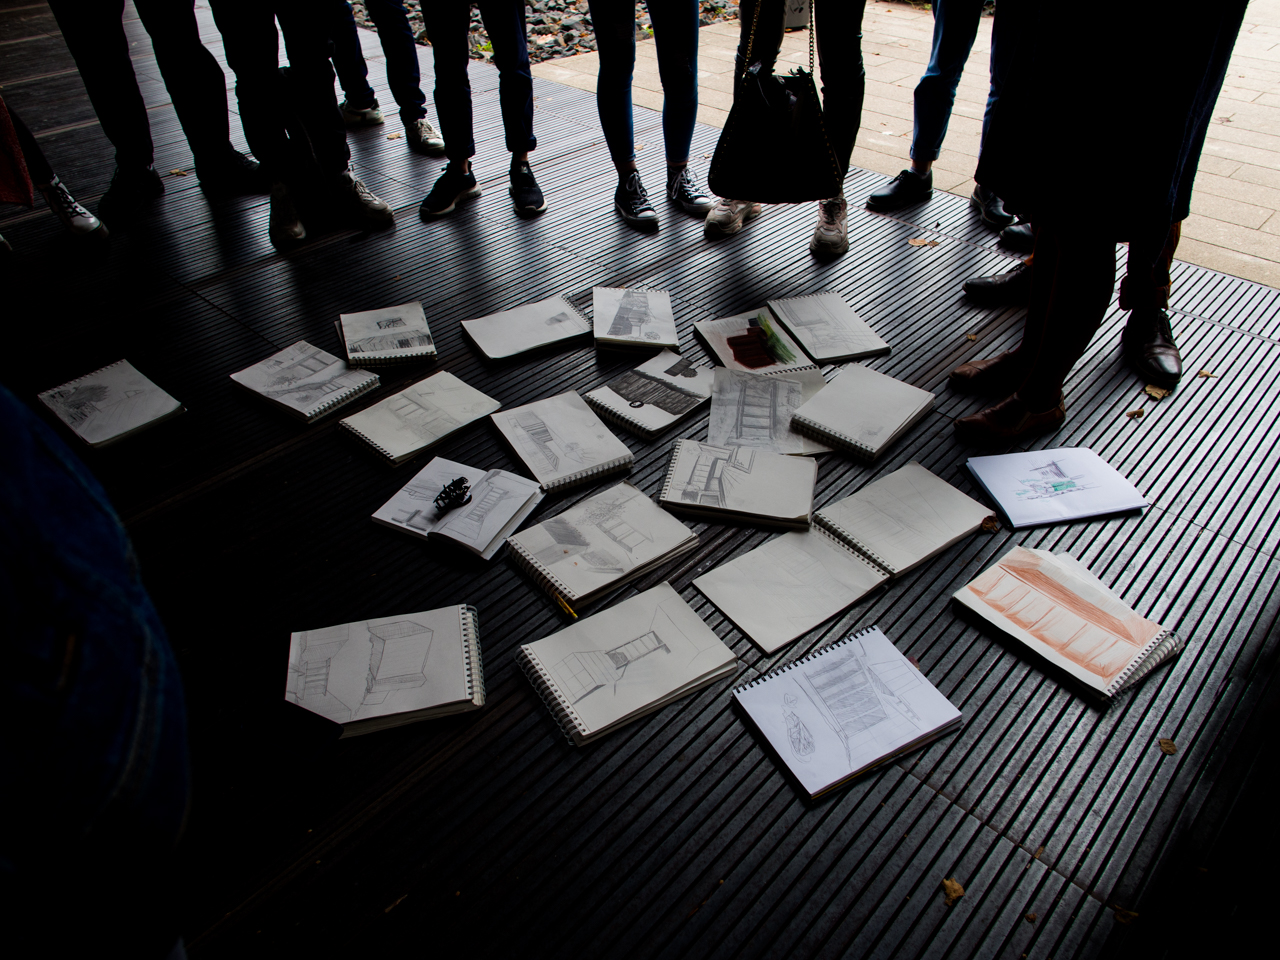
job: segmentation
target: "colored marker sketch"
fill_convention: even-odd
[[[1032,478],[1018,478],[1024,489],[1015,491],[1016,498],[1021,501],[1047,499],[1095,488],[1096,484],[1084,482],[1085,474],[1069,476],[1058,461],[1051,461],[1041,466],[1031,468]]]

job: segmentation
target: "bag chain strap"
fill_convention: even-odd
[[[810,75],[815,76],[815,43],[816,21],[816,0],[809,0],[810,9],[809,46]],[[750,30],[747,50],[743,69],[752,62],[752,56],[754,49],[754,41],[760,13],[760,7],[765,0],[756,0],[753,10],[753,18]]]

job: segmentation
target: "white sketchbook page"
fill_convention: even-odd
[[[678,347],[678,336],[669,293],[657,290],[593,287],[593,314],[595,339],[602,341],[650,346]]]
[[[840,434],[878,452],[912,420],[932,405],[933,394],[858,364],[852,362],[816,396],[797,411],[795,415],[807,418],[834,433]]]
[[[182,405],[138,371],[126,360],[122,360],[78,379],[39,394],[41,401],[62,421],[89,444],[101,444],[120,437],[156,420],[182,410]]]
[[[258,393],[309,417],[330,400],[352,392],[377,379],[377,375],[365,370],[352,368],[339,358],[303,340],[242,371],[230,375],[233,380]]]
[[[544,495],[537,483],[506,471],[491,470],[472,486],[470,503],[449,511],[436,526],[434,532],[471,548],[487,560],[496,554],[507,538],[532,511]]]
[[[787,533],[698,577],[693,584],[766,653],[774,652],[832,616],[836,615],[889,578],[882,572],[815,530]]]
[[[791,420],[795,411],[827,385],[819,371],[811,369],[770,376],[719,367],[715,371],[707,442],[722,446],[747,446],[776,453],[805,455],[828,451],[832,448],[792,430]]]
[[[791,457],[745,447],[725,447],[685,440],[677,443],[674,465],[668,475],[665,499],[674,505],[694,508],[727,510],[786,520],[807,518],[811,509],[817,463],[808,459]]]
[[[465,425],[498,409],[502,404],[468,385],[450,373],[441,371],[343,420],[393,457],[400,458],[425,448]]]
[[[888,566],[896,575],[909,569],[979,528],[990,511],[917,463],[912,463],[872,483],[851,496],[818,510],[816,517],[827,520]]]
[[[621,483],[515,535],[511,539],[572,593],[572,598],[585,596],[627,576],[634,569],[672,552],[696,536],[691,530],[630,483]]]
[[[843,360],[888,353],[889,345],[866,324],[837,292],[824,292],[808,296],[768,301],[769,306],[810,355],[819,361]]]
[[[646,708],[736,660],[731,650],[715,635],[669,584],[664,583],[523,648],[535,657],[555,685],[555,689],[590,732],[597,731]]]
[[[465,660],[465,644],[458,606],[292,633],[285,698],[338,724],[419,710],[468,699]]]
[[[733,370],[762,374],[789,371],[814,366],[802,350],[773,319],[767,308],[715,320],[694,322],[694,328],[705,340],[713,353],[726,368]],[[736,359],[733,347],[728,342],[728,338],[748,334],[754,321],[767,332],[763,354],[774,361],[761,366],[749,366]]]
[[[562,478],[573,477],[602,464],[631,456],[629,448],[615,436],[575,391],[569,392],[495,414],[492,420],[540,483],[546,485]]]
[[[712,383],[712,369],[694,366],[690,361],[669,350],[664,351],[634,369],[616,377],[603,386],[590,392],[587,397],[651,430],[661,429],[674,423],[711,397]]]
[[[512,356],[572,337],[591,333],[591,325],[562,297],[558,295],[480,318],[462,321],[462,326],[488,359],[498,359]]]
[[[1148,502],[1132,484],[1091,449],[1068,447],[972,458],[968,460],[969,469],[1000,507],[1014,528],[1059,522],[1145,508]]]
[[[1136,614],[1112,592],[1079,576],[1072,567],[1042,553],[1016,547],[954,595],[956,599],[1090,687],[1103,693],[1164,628]]]
[[[348,356],[354,363],[363,358],[390,357],[411,357],[421,355],[434,355],[436,351],[420,301],[385,308],[340,315],[340,322]]]
[[[861,634],[829,647],[764,680],[738,690],[733,694],[811,796],[917,741],[958,721],[962,714],[901,654],[877,627]]]

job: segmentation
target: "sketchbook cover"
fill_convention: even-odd
[[[182,412],[184,407],[125,360],[121,360],[74,380],[39,394],[39,399],[64,423],[85,442],[94,447],[102,446],[122,438],[140,429]]]
[[[969,458],[969,470],[997,504],[1014,528],[1050,524],[1147,508],[1148,502],[1132,484],[1090,448],[1069,447]]]
[[[627,345],[674,348],[678,346],[678,337],[670,295],[664,291],[648,289],[593,287],[593,310],[594,334],[597,341],[615,345]]]
[[[782,323],[799,341],[809,355],[819,362],[840,362],[888,354],[891,346],[878,336],[836,292],[828,291],[810,295],[769,301],[768,305]]]
[[[391,460],[400,462],[439,441],[461,427],[498,409],[502,405],[449,373],[441,371],[341,421],[343,426],[360,436]]]
[[[664,351],[632,370],[615,377],[603,386],[586,394],[585,399],[608,417],[645,434],[654,434],[677,422],[708,400],[712,390],[712,369],[694,366],[691,361],[669,350]]]
[[[612,433],[585,401],[574,390],[495,414],[491,419],[545,490],[629,466],[633,459],[630,449]]]
[[[814,429],[820,436],[870,458],[877,456],[895,439],[924,415],[932,406],[934,394],[852,362],[821,391],[794,413],[794,422]]]
[[[811,797],[815,797],[958,726],[962,715],[894,645],[876,626],[847,637],[735,691],[733,696]]]
[[[804,369],[816,369],[800,348],[775,321],[767,308],[728,317],[709,321],[698,321],[693,324],[694,330],[727,369],[760,374],[786,373]]]
[[[817,469],[816,462],[741,446],[729,447],[682,439],[676,443],[660,500],[672,506],[698,512],[731,513],[802,526],[808,526]]]
[[[498,359],[509,357],[577,336],[590,334],[593,328],[584,317],[561,296],[558,295],[479,318],[461,321],[461,325],[487,358]]]
[[[819,370],[812,368],[767,376],[720,367],[715,370],[708,434],[708,443],[724,446],[747,446],[776,453],[806,455],[829,451],[831,447],[797,432],[792,428],[792,418],[796,410],[827,386]]]
[[[294,414],[308,420],[315,419],[378,385],[379,376],[368,371],[350,367],[339,358],[304,341],[299,342],[246,369],[229,375],[239,384],[281,405]]]
[[[436,350],[420,301],[367,311],[340,315],[340,323],[349,363],[385,362],[435,356]]]

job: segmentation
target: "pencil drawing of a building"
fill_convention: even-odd
[[[616,685],[624,676],[629,665],[643,658],[659,652],[670,654],[670,649],[655,631],[651,630],[620,645],[605,651],[585,651],[567,656],[557,666],[557,671],[570,698],[576,703],[603,687]]]

